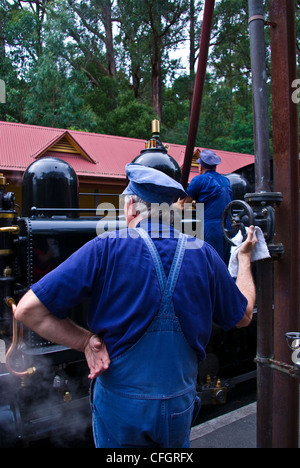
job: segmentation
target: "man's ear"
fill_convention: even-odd
[[[130,197],[129,201],[126,203],[124,208],[125,212],[125,216],[128,228],[129,227],[135,227],[139,220],[140,211],[137,210],[137,204],[134,200],[133,197]]]
[[[132,196],[130,197],[130,201],[128,205],[128,214],[132,217],[134,218],[138,216],[140,213],[136,208],[137,208],[137,204],[134,200]]]

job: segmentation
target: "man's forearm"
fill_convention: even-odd
[[[80,327],[68,319],[61,320],[52,315],[43,305],[31,290],[20,300],[15,313],[15,318],[44,338],[55,343],[83,352],[84,352],[92,333]]]
[[[84,353],[90,370],[89,378],[92,380],[107,370],[110,364],[110,359],[104,342],[97,336],[68,319],[61,320],[51,314],[49,310],[42,304],[34,293],[30,290],[25,295],[19,303],[15,312],[15,318],[44,338],[50,341]]]
[[[239,326],[247,326],[252,320],[254,305],[255,305],[256,293],[255,286],[252,273],[251,266],[250,256],[246,254],[239,254],[239,268],[236,283],[237,286],[241,292],[246,298],[248,300],[248,304],[242,324],[239,324]]]

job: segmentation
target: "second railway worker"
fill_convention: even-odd
[[[251,273],[250,256],[256,242],[253,226],[249,230],[249,234],[239,253],[239,273],[235,284],[224,263],[209,244],[194,238],[190,238],[161,223],[158,219],[150,221],[152,204],[165,202],[171,205],[173,200],[185,195],[182,186],[160,171],[136,164],[130,164],[125,168],[130,182],[125,192],[125,212],[128,229],[99,236],[85,245],[65,262],[34,285],[17,306],[16,318],[46,339],[84,352],[90,369],[94,437],[96,447],[115,448],[153,447],[172,448],[188,448],[196,398],[197,362],[205,358],[205,349],[210,337],[213,319],[224,329],[248,326],[251,321],[255,299],[255,288]],[[89,330],[82,329],[68,319],[67,308],[79,303],[88,297],[92,298],[88,322]],[[147,209],[136,208],[139,202]]]
[[[187,189],[188,196],[181,201],[181,204],[193,201],[204,204],[204,240],[213,246],[223,260],[228,264],[230,252],[230,247],[224,238],[221,225],[222,219],[222,215],[226,206],[232,201],[232,191],[230,183],[228,179],[216,171],[217,166],[221,163],[221,159],[211,150],[205,150],[201,152],[198,160],[199,166],[199,171],[200,175],[194,178]]]

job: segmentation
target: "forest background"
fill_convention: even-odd
[[[204,4],[204,0],[0,0],[0,78],[6,82],[7,102],[0,106],[0,120],[137,138],[148,139],[152,118],[161,119],[162,141],[186,145],[189,123],[191,102],[195,77]],[[196,146],[254,154],[250,50],[248,20],[248,0],[218,0],[216,4],[205,90]],[[300,72],[300,0],[295,0],[297,32],[297,64]],[[270,63],[269,30],[266,26],[267,72],[270,86],[271,67]],[[270,96],[270,134],[271,138],[271,100]],[[266,20],[268,16],[268,1],[266,0]]]

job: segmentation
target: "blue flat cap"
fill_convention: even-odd
[[[215,152],[211,150],[203,150],[200,154],[199,159],[196,161],[200,164],[205,168],[208,168],[219,165],[221,162],[221,158],[217,156]]]
[[[126,165],[126,172],[129,180],[129,184],[122,195],[135,195],[147,202],[152,203],[167,203],[171,205],[175,199],[186,197],[187,195],[181,184],[159,170],[138,164],[132,163]]]

